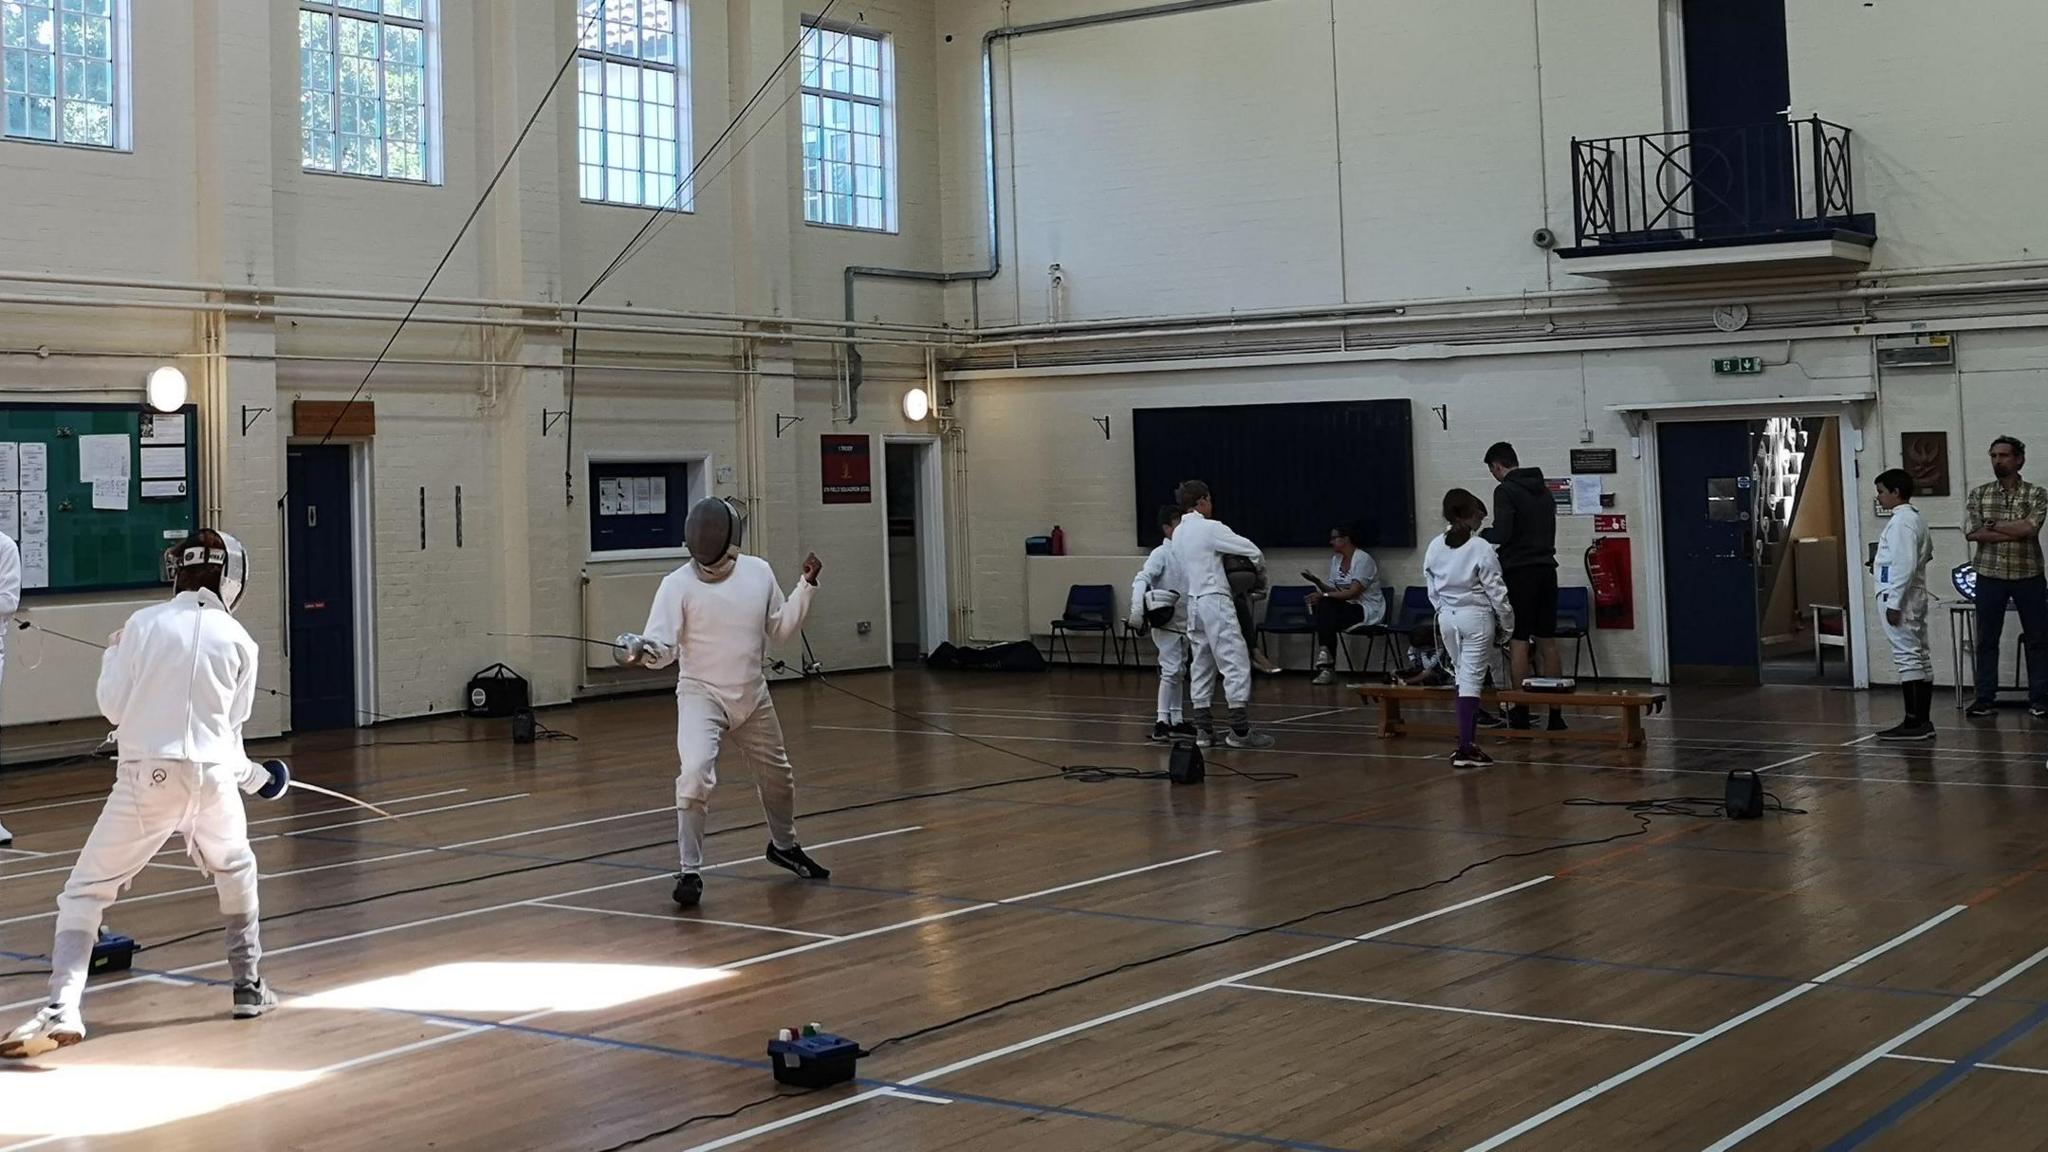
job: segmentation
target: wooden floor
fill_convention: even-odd
[[[1142,674],[1079,670],[1046,676],[865,674],[775,689],[799,774],[803,838],[835,876],[806,885],[759,861],[765,839],[743,765],[730,763],[714,804],[706,900],[693,916],[671,905],[673,703],[662,696],[584,705],[545,718],[582,739],[515,748],[499,727],[451,721],[388,727],[363,747],[309,737],[288,753],[303,777],[360,793],[401,813],[387,822],[309,795],[251,808],[264,876],[266,971],[287,1007],[257,1023],[229,1022],[218,933],[148,948],[130,975],[97,980],[86,1000],[90,1041],[28,1067],[0,1068],[0,1149],[603,1149],[773,1094],[763,1046],[775,1027],[816,1020],[874,1047],[857,1085],[770,1102],[647,1141],[645,1149],[1034,1150],[1158,1149],[1989,1150],[2048,1149],[2048,783],[2039,734],[2022,712],[1973,729],[1944,708],[1940,743],[1907,752],[1859,741],[1895,698],[1800,688],[1678,692],[1643,749],[1502,745],[1494,769],[1454,775],[1435,742],[1375,739],[1351,692],[1262,680],[1257,714],[1280,737],[1279,751],[1218,755],[1238,769],[1299,774],[1257,783],[1215,769],[1204,786],[1062,780],[1041,762],[1160,768],[1165,755],[1145,742],[1153,683]],[[33,969],[48,946],[53,900],[109,781],[104,764],[7,774],[0,811],[20,839],[0,867],[0,964]],[[1729,768],[1764,769],[1775,795],[1810,812],[1741,823],[1656,816],[1647,834],[1596,846],[1559,847],[1637,830],[1627,810],[1564,803],[1718,792]],[[216,926],[208,884],[175,849],[144,873],[108,923],[148,944]],[[7,1025],[40,1003],[40,977],[0,979]],[[944,735],[844,693],[858,692],[996,747]],[[1457,879],[1347,911],[1317,914],[1444,878],[1507,852]]]

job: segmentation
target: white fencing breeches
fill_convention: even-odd
[[[1453,669],[1459,695],[1475,697],[1481,695],[1494,648],[1496,625],[1494,614],[1488,608],[1459,608],[1440,610],[1438,617],[1439,634],[1446,661]]]
[[[1174,630],[1178,621],[1163,628],[1155,627],[1150,632],[1157,652],[1159,680],[1157,700],[1157,717],[1161,722],[1180,723],[1184,718],[1184,697],[1189,671],[1189,642],[1183,632]]]
[[[57,900],[56,930],[61,945],[67,933],[82,933],[88,942],[96,937],[105,909],[176,833],[184,836],[190,860],[213,878],[222,915],[230,921],[231,949],[239,954],[236,967],[253,973],[256,949],[255,920],[258,911],[257,862],[249,844],[243,798],[239,785],[248,766],[157,760],[120,763],[116,781]],[[52,1002],[76,1004],[90,944],[72,972],[53,963]],[[76,951],[60,947],[54,955]]]
[[[1891,624],[1881,604],[1878,609],[1886,638],[1890,644],[1895,665],[1902,682],[1932,680],[1932,663],[1928,637],[1928,595],[1923,589],[1905,594],[1900,602],[1901,622],[1897,625]]]
[[[737,723],[731,722],[723,705],[711,696],[686,689],[678,693],[678,721],[677,744],[680,766],[676,787],[679,851],[683,871],[694,872],[702,867],[703,814],[717,782],[717,761],[722,745],[729,740],[755,777],[772,843],[783,850],[796,846],[794,778],[778,717],[764,681],[751,711]]]
[[[1223,592],[1192,597],[1188,619],[1190,639],[1195,651],[1193,661],[1193,703],[1198,713],[1206,711],[1213,701],[1215,680],[1218,673],[1222,676],[1226,704],[1232,708],[1244,708],[1251,700],[1251,666],[1246,640],[1239,626],[1232,598]]]

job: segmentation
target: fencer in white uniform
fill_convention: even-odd
[[[1251,690],[1251,666],[1247,641],[1239,625],[1221,557],[1236,554],[1260,563],[1264,559],[1257,546],[1216,519],[1208,486],[1200,481],[1186,481],[1175,492],[1184,516],[1169,541],[1187,582],[1189,635],[1208,649],[1215,671],[1195,667],[1192,704],[1203,744],[1214,744],[1213,725],[1210,715],[1216,674],[1221,673],[1230,726],[1224,741],[1234,748],[1272,748],[1272,736],[1251,729],[1248,714]]]
[[[97,692],[101,712],[117,726],[118,762],[116,782],[58,898],[49,1005],[0,1042],[0,1058],[29,1058],[82,1040],[86,1034],[79,1006],[103,912],[174,834],[183,835],[191,861],[213,878],[225,923],[232,988],[231,1013],[237,1019],[261,1016],[278,1002],[259,974],[257,863],[249,844],[242,792],[273,799],[285,793],[290,775],[281,760],[252,764],[243,747],[242,728],[252,709],[258,668],[257,644],[230,613],[246,579],[246,557],[233,537],[204,529],[172,549],[176,593],[170,601],[134,612],[103,653]]]
[[[1191,665],[1203,669],[1202,676],[1213,683],[1214,671],[1206,642],[1189,627],[1187,583],[1170,543],[1182,514],[1177,505],[1165,505],[1160,510],[1160,526],[1165,539],[1148,556],[1131,589],[1130,625],[1148,632],[1157,650],[1159,678],[1156,722],[1150,739],[1156,743],[1197,736],[1196,729],[1185,721],[1184,703]]]
[[[21,563],[19,551],[15,540],[0,532],[0,671],[4,671],[7,632],[12,631],[15,614],[19,606],[21,586]],[[0,822],[0,848],[13,844],[13,834]]]
[[[1936,734],[1931,718],[1933,684],[1927,620],[1929,601],[1925,572],[1934,554],[1926,522],[1917,507],[1910,502],[1916,487],[1911,475],[1902,469],[1889,469],[1875,478],[1878,504],[1891,512],[1879,541],[1872,566],[1877,607],[1901,683],[1906,715],[1900,723],[1877,734],[1882,741],[1908,741],[1931,739]]]
[[[1513,632],[1514,616],[1495,546],[1476,534],[1486,515],[1483,503],[1469,491],[1454,488],[1446,495],[1442,511],[1449,528],[1427,545],[1423,566],[1428,596],[1436,609],[1441,648],[1453,668],[1457,689],[1458,748],[1452,756],[1453,767],[1470,768],[1491,765],[1491,758],[1476,746],[1476,727],[1486,675],[1499,637]]]
[[[786,642],[798,636],[808,612],[822,566],[814,554],[804,560],[801,578],[785,598],[767,561],[739,552],[745,520],[728,501],[710,497],[695,504],[686,519],[685,538],[692,559],[666,577],[659,586],[643,633],[620,636],[619,662],[646,668],[678,667],[678,750],[680,766],[676,794],[680,873],[673,895],[678,906],[695,906],[701,898],[705,825],[721,745],[729,740],[753,772],[771,836],[765,859],[806,879],[828,879],[830,872],[810,858],[797,842],[794,818],[794,775],[763,668],[767,641]]]

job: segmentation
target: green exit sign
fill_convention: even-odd
[[[1718,358],[1713,361],[1713,370],[1715,375],[1751,375],[1764,373],[1764,365],[1760,357],[1742,357]]]

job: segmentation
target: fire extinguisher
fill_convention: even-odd
[[[1604,537],[1596,540],[1585,552],[1584,563],[1591,588],[1596,621],[1602,629],[1633,629],[1633,591],[1629,540],[1624,537]]]

